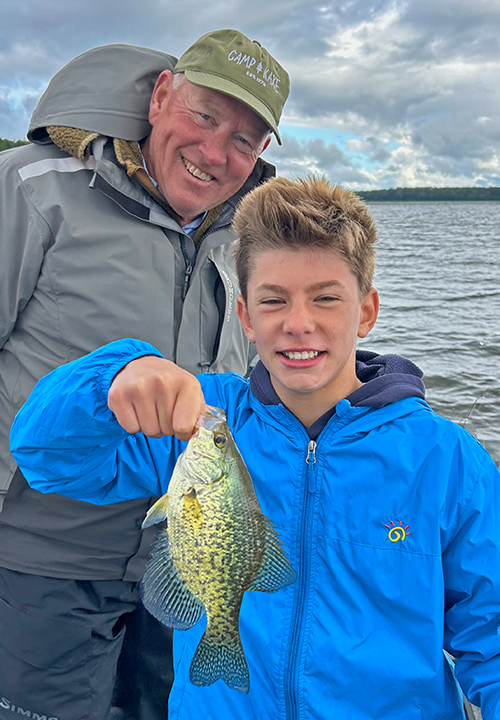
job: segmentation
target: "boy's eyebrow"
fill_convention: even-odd
[[[317,291],[322,290],[326,288],[333,287],[344,287],[342,283],[336,280],[327,280],[329,281],[324,281],[313,284],[306,289],[309,291]],[[256,288],[256,291],[267,291],[281,293],[285,293],[289,291],[284,287],[277,284],[273,284],[263,283]]]

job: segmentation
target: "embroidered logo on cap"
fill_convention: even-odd
[[[289,77],[287,72],[257,40],[251,40],[237,30],[225,29],[205,34],[194,43],[179,59],[174,69],[175,73],[184,73],[188,81],[196,85],[225,94],[245,104],[265,122],[275,135],[280,145],[281,139],[277,128],[283,107],[289,93]]]
[[[408,529],[409,525],[407,524],[403,526],[403,522],[400,520],[398,526],[390,519],[390,525],[386,524],[385,523],[385,527],[389,529],[388,537],[391,542],[395,543],[404,541],[407,536],[411,534]]]
[[[246,68],[247,68],[246,75],[259,82],[265,87],[267,82],[278,94],[280,79],[267,65],[265,67],[261,61],[256,65],[255,72],[260,76],[258,77],[252,72],[250,70],[257,62],[256,58],[247,54],[244,54],[234,49],[228,54],[228,60],[237,63],[238,65],[245,64]]]

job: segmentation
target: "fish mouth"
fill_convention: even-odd
[[[194,449],[192,449],[190,453],[190,459],[194,459],[196,461],[202,459],[206,459],[213,462],[214,458],[210,454]]]
[[[198,428],[202,427],[210,431],[214,431],[218,425],[226,422],[226,414],[219,408],[207,405],[201,412],[197,422],[197,426]]]
[[[204,475],[196,474],[192,474],[190,477],[192,480],[204,485],[210,487],[221,482],[223,478],[224,474],[222,472],[215,478]]]
[[[208,460],[213,467],[214,458],[210,455],[194,449],[190,451],[189,456],[183,454],[180,456],[181,470],[191,482],[210,486],[221,481],[224,476],[224,470],[218,470],[219,474],[215,477],[204,471],[202,467],[197,467],[201,460]]]

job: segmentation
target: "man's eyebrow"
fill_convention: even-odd
[[[255,122],[246,121],[244,127],[240,127],[237,132],[238,132],[242,135],[246,135],[250,137],[253,142],[258,143],[264,143],[270,133],[270,129],[265,127],[265,125],[262,121],[262,125],[261,127],[260,122],[256,115]]]
[[[253,120],[246,120],[243,127],[237,130],[240,134],[250,136],[253,141],[257,143],[265,142],[271,131],[263,121],[255,114],[255,122]],[[224,108],[220,102],[218,102],[216,98],[208,97],[191,102],[192,109],[196,112],[205,112],[216,117],[219,112],[224,112]]]
[[[198,112],[205,112],[209,114],[220,112],[220,105],[218,106],[216,101],[213,100],[213,98],[206,98],[195,98],[190,100],[190,106]]]
[[[342,283],[336,280],[329,280],[315,283],[305,289],[309,291],[319,291],[327,288],[334,287],[344,287]],[[256,288],[256,291],[264,291],[280,293],[286,293],[288,292],[287,288],[277,284],[273,284],[263,283]]]

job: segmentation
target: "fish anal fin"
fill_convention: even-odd
[[[229,688],[243,692],[248,694],[250,684],[248,667],[239,635],[224,644],[213,642],[206,630],[194,654],[190,669],[190,679],[193,684],[199,686],[209,686],[219,679],[223,680]]]
[[[274,592],[287,586],[295,582],[297,576],[285,552],[281,541],[275,528],[266,516],[265,521],[265,549],[261,565],[249,588],[248,589],[253,591]]]
[[[181,630],[189,629],[198,623],[205,611],[203,604],[194,596],[186,586],[178,572],[173,562],[170,551],[167,530],[161,529],[153,546],[152,555],[141,583],[141,593],[143,604],[150,613],[168,627]]]
[[[165,494],[151,506],[142,524],[142,528],[144,529],[165,520],[167,516],[168,500],[167,494]]]

